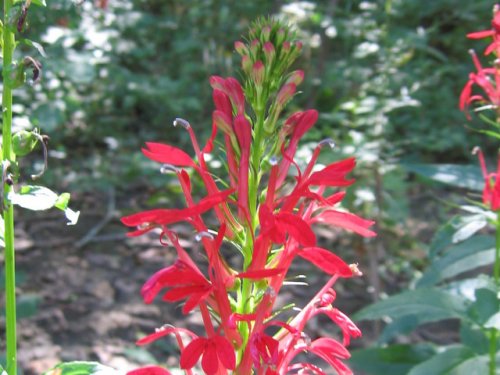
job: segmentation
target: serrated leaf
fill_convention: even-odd
[[[413,367],[417,364],[430,358],[435,352],[434,348],[429,344],[416,344],[414,345],[394,345],[384,348],[371,348],[352,351],[349,364],[356,373],[363,371],[371,375],[398,375],[405,374]]]
[[[458,187],[465,188],[477,191],[482,191],[484,184],[484,179],[479,167],[475,165],[443,164],[402,164],[403,168],[411,172],[413,172],[435,181],[446,184]]]
[[[456,374],[452,371],[469,359],[474,358],[475,354],[471,349],[460,345],[455,346],[450,346],[443,351],[437,354],[428,360],[418,365],[411,370],[407,375],[427,375],[434,374],[447,375]],[[484,375],[485,372],[481,373],[475,373]],[[472,375],[470,372],[468,375]]]
[[[53,208],[58,199],[58,195],[46,187],[40,186],[27,185],[21,187],[18,192],[10,191],[7,197],[11,204],[17,205],[24,208],[36,211],[41,210],[45,210]]]
[[[494,261],[495,247],[495,239],[490,236],[476,236],[451,247],[448,250],[442,257],[435,259],[431,265],[427,269],[416,283],[417,287],[427,287],[458,275],[464,272],[475,269],[482,266],[490,264]]]
[[[119,375],[119,372],[114,369],[110,367],[105,366],[97,362],[73,361],[75,362],[71,362],[61,363],[57,365],[52,369],[42,375]]]
[[[389,317],[395,320],[400,319],[406,316],[413,316],[417,319],[419,324],[451,318],[462,318],[466,317],[466,300],[462,297],[448,293],[442,290],[435,288],[422,288],[414,290],[406,291],[375,303],[354,314],[353,318],[356,320],[371,320]]]

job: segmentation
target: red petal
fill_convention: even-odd
[[[161,367],[155,366],[149,366],[145,367],[127,372],[127,374],[125,375],[170,375],[170,372],[165,369]]]
[[[210,290],[210,286],[204,285],[189,285],[187,286],[177,287],[169,290],[163,295],[162,300],[169,302],[173,302],[181,300],[188,297],[193,294],[197,294],[201,293],[203,294]]]
[[[296,215],[286,212],[275,214],[276,224],[277,228],[278,226],[278,231],[287,232],[295,239],[301,244],[305,246],[314,246],[316,243],[316,238],[314,233],[310,227],[303,219]]]
[[[309,247],[305,248],[298,252],[298,255],[312,263],[319,268],[325,272],[331,275],[337,274],[341,277],[352,277],[352,272],[350,268],[341,258],[329,251],[325,249],[317,247]]]
[[[162,163],[170,164],[176,166],[186,166],[191,167],[195,166],[195,164],[191,157],[181,149],[168,145],[159,143],[147,142],[147,149],[145,148],[142,149],[143,154],[152,160]]]
[[[180,367],[183,369],[190,369],[195,366],[205,349],[208,339],[202,337],[198,337],[190,342],[184,349],[181,354],[180,361]]]
[[[241,114],[242,115],[237,115],[234,119],[234,130],[236,134],[239,143],[242,150],[249,152],[252,139],[251,126],[250,122],[247,120],[245,116]]]
[[[335,340],[331,338],[323,337],[324,338],[319,338],[312,342],[310,346],[311,350],[319,350],[339,358],[346,359],[350,358],[350,353],[342,344]]]
[[[349,213],[332,210],[326,210],[321,213],[313,218],[310,222],[318,222],[330,225],[337,226],[341,227],[359,234],[365,237],[372,237],[376,236],[376,233],[368,229],[370,227],[374,224],[374,221],[367,220],[360,217],[356,215]]]
[[[346,174],[352,171],[356,163],[354,157],[336,162],[329,165],[320,171],[314,173],[308,178],[307,183],[310,185],[339,186],[345,186],[350,185],[355,182],[353,179],[347,180],[345,177]]]
[[[272,277],[281,274],[286,271],[282,268],[275,268],[273,269],[268,269],[254,270],[242,272],[237,274],[238,279],[239,278],[245,278],[255,280],[259,280],[268,277]]]
[[[166,327],[161,329],[160,329],[153,333],[149,335],[144,337],[136,342],[137,345],[140,346],[148,344],[157,340],[163,337],[173,333],[178,329],[174,327]]]
[[[215,336],[213,339],[215,343],[217,349],[217,353],[220,361],[226,369],[234,370],[236,366],[236,359],[234,349],[230,343],[225,337],[219,336]]]
[[[217,354],[217,350],[215,344],[212,340],[208,340],[203,354],[202,361],[202,368],[205,372],[208,375],[216,374],[219,367],[219,362]]]
[[[474,39],[480,39],[495,35],[495,31],[493,30],[482,30],[484,31],[480,31],[466,34],[467,38]]]

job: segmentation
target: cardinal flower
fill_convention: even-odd
[[[494,15],[491,24],[492,24],[492,28],[488,30],[484,30],[467,34],[467,37],[473,39],[481,39],[489,37],[492,37],[493,39],[492,43],[487,47],[484,53],[486,55],[491,54],[489,53],[495,52],[497,56],[500,56],[500,7],[497,5],[495,5],[493,11]]]
[[[181,354],[180,363],[182,369],[189,369],[193,368],[200,358],[203,369],[207,375],[216,374],[221,367],[227,370],[234,370],[236,365],[235,353],[233,347],[225,337],[218,335],[216,335],[210,338],[199,337],[191,341],[184,349]]]

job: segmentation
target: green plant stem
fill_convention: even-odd
[[[493,270],[493,276],[497,289],[500,285],[500,209],[497,213],[496,230],[496,237],[495,256]],[[497,345],[498,331],[495,327],[490,330],[491,335],[490,338],[489,354],[490,358],[489,367],[489,375],[496,375],[496,359]]]
[[[11,191],[11,186],[4,182],[3,187],[4,196],[2,202],[4,209],[3,215],[5,227],[4,239],[5,243],[4,265],[5,271],[5,305],[6,327],[6,370],[8,375],[17,375],[17,348],[16,315],[15,274],[14,228],[14,214],[12,205],[5,201],[5,196]],[[11,148],[12,137],[11,135],[12,115],[12,89],[9,82],[9,77],[13,60],[13,54],[15,46],[15,38],[14,33],[8,28],[8,15],[12,6],[12,0],[4,0],[4,13],[3,46],[2,52],[3,56],[3,85],[2,104],[3,114],[2,139],[3,153],[2,157],[3,161],[3,168],[7,167],[7,161],[12,163],[13,159]]]

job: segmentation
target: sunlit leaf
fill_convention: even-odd
[[[483,375],[488,373],[488,356],[478,356],[469,348],[459,345],[457,346],[448,347],[446,350],[439,353],[430,359],[418,365],[411,370],[407,375],[427,375],[431,374],[450,375]]]
[[[417,287],[424,287],[429,286],[458,275],[464,272],[483,266],[490,264],[494,261],[495,247],[495,239],[490,236],[474,236],[465,241],[455,245],[451,246],[443,256],[434,260],[417,282]]]
[[[46,187],[40,186],[27,185],[21,187],[18,192],[13,191],[9,192],[7,198],[11,204],[17,205],[24,208],[36,211],[41,210],[46,210],[52,208],[56,203],[58,199],[58,195]]]
[[[452,185],[458,187],[465,188],[477,191],[482,191],[484,184],[484,180],[478,165],[441,164],[402,164],[403,168],[411,172],[418,174],[435,181],[446,184]]]

